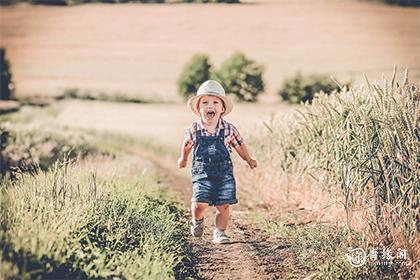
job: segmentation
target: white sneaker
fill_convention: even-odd
[[[221,230],[216,228],[214,231],[213,236],[213,243],[216,244],[220,244],[229,243],[230,241],[229,237],[226,234],[224,230]]]
[[[201,237],[203,235],[204,229],[204,218],[200,221],[197,222],[194,218],[193,218],[191,222],[191,234],[195,237]]]

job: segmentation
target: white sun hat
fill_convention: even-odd
[[[221,84],[214,80],[208,80],[202,84],[199,88],[196,95],[192,97],[188,100],[187,104],[196,115],[200,116],[197,104],[201,96],[214,96],[218,97],[223,100],[224,104],[225,110],[222,116],[224,116],[231,112],[233,108],[233,102],[226,96],[225,91]]]

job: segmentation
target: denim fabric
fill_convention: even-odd
[[[213,177],[203,178],[193,181],[193,195],[192,202],[204,202],[210,205],[234,204],[238,202],[236,198],[236,183],[234,177],[229,175],[224,177]]]
[[[224,129],[221,129],[218,135],[214,136],[203,136],[199,130],[197,131],[195,144],[193,154],[192,175],[193,191],[192,202],[205,202],[211,205],[233,204],[237,203],[236,194],[236,183],[233,174],[233,167],[229,152],[224,144]]]

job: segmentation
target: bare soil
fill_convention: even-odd
[[[255,0],[238,5],[186,4],[159,5],[151,4],[90,4],[65,7],[22,5],[0,8],[0,44],[6,48],[11,65],[18,95],[51,94],[61,94],[65,89],[74,88],[93,93],[124,94],[158,100],[179,100],[176,94],[176,81],[185,63],[197,52],[210,54],[211,62],[217,67],[236,51],[241,51],[265,67],[266,95],[263,99],[269,100],[278,99],[275,95],[285,77],[289,76],[300,70],[306,73],[323,73],[335,75],[341,81],[353,80],[360,81],[364,72],[373,80],[380,80],[380,73],[391,74],[393,65],[411,68],[411,77],[420,80],[420,9],[384,5],[365,1],[304,0],[264,1]]]

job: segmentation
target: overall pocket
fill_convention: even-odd
[[[192,176],[192,180],[193,182],[203,178],[207,178],[208,176],[203,163],[194,163],[191,170]]]

